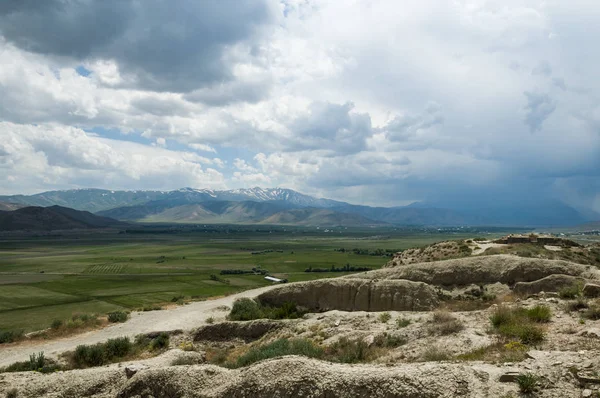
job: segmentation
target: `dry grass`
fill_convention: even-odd
[[[436,311],[429,322],[427,329],[430,335],[449,335],[457,333],[464,329],[464,324],[448,311]]]

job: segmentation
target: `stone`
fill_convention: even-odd
[[[592,390],[588,389],[584,389],[581,396],[584,397],[591,397],[593,393]]]
[[[549,275],[537,280],[528,282],[520,282],[516,283],[513,289],[516,293],[532,295],[543,291],[547,302],[557,302],[555,297],[550,297],[549,292],[557,292],[564,287],[584,282],[582,278],[570,275],[562,274],[552,274],[554,275]]]
[[[502,374],[499,379],[499,382],[516,382],[517,379],[520,374],[521,373],[515,372],[508,372],[503,374]]]
[[[582,291],[584,296],[589,297],[600,297],[600,284],[588,283],[587,282],[584,286]]]
[[[594,375],[590,373],[586,373],[578,372],[576,375],[577,379],[582,383],[599,384],[600,384],[600,378],[599,378]]]
[[[138,364],[136,365],[130,365],[126,367],[125,368],[125,372],[126,376],[128,379],[132,377],[140,371],[148,368],[146,367],[148,366]]]
[[[335,326],[338,327],[340,325],[341,321],[340,319],[339,319],[335,321]]]

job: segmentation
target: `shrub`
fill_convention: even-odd
[[[63,321],[59,319],[54,319],[51,324],[51,328],[55,330],[60,329],[63,325]]]
[[[401,346],[407,343],[406,337],[398,335],[393,335],[385,333],[377,336],[374,341],[374,344],[379,347],[392,348]]]
[[[513,320],[513,313],[509,307],[503,306],[498,306],[494,311],[490,317],[490,320],[494,328],[497,328],[503,325],[510,324]]]
[[[162,308],[161,306],[153,305],[148,305],[150,306],[146,306],[142,307],[141,311],[146,312],[151,311],[155,311],[162,310]]]
[[[120,358],[127,356],[133,349],[133,345],[128,337],[122,337],[120,338],[110,339],[104,343],[104,352],[107,359]]]
[[[582,290],[582,288],[580,284],[573,284],[573,285],[560,289],[558,293],[560,298],[565,299],[574,299],[581,296]]]
[[[441,361],[448,360],[450,357],[449,353],[445,350],[436,346],[430,346],[427,350],[423,352],[422,357],[423,361]]]
[[[243,355],[239,357],[235,363],[230,365],[232,367],[243,367],[262,360],[288,355],[300,355],[312,358],[321,358],[324,354],[323,349],[311,341],[306,339],[289,339],[283,338],[274,341],[268,344],[252,348]]]
[[[463,323],[459,320],[455,318],[455,316],[448,312],[442,311],[436,311],[433,315],[429,329],[430,334],[448,335],[456,333],[464,329]]]
[[[565,308],[567,312],[573,312],[578,311],[582,309],[587,309],[588,305],[587,301],[580,297],[575,300],[571,301],[570,301],[566,304]]]
[[[327,348],[328,355],[331,356],[334,361],[345,363],[353,363],[362,362],[366,360],[369,348],[367,343],[361,339],[351,340],[346,337],[343,337]]]
[[[521,392],[526,394],[534,392],[539,380],[539,377],[531,373],[525,373],[527,374],[522,374],[518,376],[516,380],[518,385]]]
[[[108,321],[112,323],[119,323],[126,322],[129,316],[128,312],[122,311],[116,311],[108,313]]]
[[[536,344],[545,340],[545,333],[543,329],[535,323],[546,322],[550,318],[549,309],[542,308],[545,306],[538,306],[528,310],[520,308],[511,308],[504,306],[500,306],[494,311],[490,317],[490,321],[497,334],[511,339],[518,338],[522,344]]]
[[[256,301],[249,298],[240,298],[235,301],[228,317],[230,320],[237,321],[243,321],[257,319],[264,317],[259,305]]]
[[[190,357],[179,357],[172,361],[170,365],[173,366],[177,366],[194,365],[198,364],[198,359]]]
[[[403,328],[408,326],[411,322],[411,320],[406,318],[398,318],[396,321],[397,327],[399,328]]]
[[[14,342],[20,339],[23,335],[23,331],[0,331],[0,344]]]
[[[39,352],[36,356],[35,352],[34,354],[30,354],[29,367],[30,370],[35,370],[43,368],[43,367],[45,363],[45,357],[43,352]]]
[[[168,334],[164,332],[162,333],[161,333],[150,342],[150,348],[153,350],[168,348],[170,340],[170,338]]]
[[[185,296],[183,295],[180,295],[172,297],[171,302],[175,303],[182,302],[185,298]]]
[[[600,305],[596,304],[590,305],[583,314],[583,317],[590,320],[599,320],[600,318]]]
[[[391,319],[391,315],[387,312],[386,312],[379,314],[379,319],[381,323],[386,323]]]
[[[537,305],[532,308],[527,310],[527,317],[532,321],[538,323],[546,323],[550,321],[552,315],[551,311],[549,307],[545,305]]]
[[[296,319],[302,317],[305,313],[297,308],[296,304],[289,302],[285,302],[279,307],[263,308],[263,312],[265,313],[267,318],[274,319]]]
[[[213,324],[215,320],[214,317],[210,317],[206,319],[206,323],[209,324]]]
[[[88,367],[99,366],[105,363],[105,359],[104,352],[102,344],[98,344],[96,345],[81,345],[77,346],[72,358],[74,366],[79,368],[84,367]]]
[[[196,348],[192,342],[187,341],[185,342],[180,343],[179,348],[184,351],[195,351]]]

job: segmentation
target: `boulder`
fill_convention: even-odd
[[[258,296],[258,300],[265,305],[279,306],[286,302],[292,302],[311,311],[327,311],[331,310],[354,311],[415,311],[430,310],[438,306],[438,299],[435,289],[426,283],[401,280],[371,280],[336,278],[290,284],[266,292]]]
[[[136,365],[130,365],[125,367],[125,372],[126,376],[128,379],[132,377],[140,371],[148,368],[147,366],[139,364],[134,364]]]
[[[600,297],[600,284],[588,283],[586,283],[583,288],[583,295],[586,297],[591,297],[595,298],[596,297]]]
[[[565,287],[569,287],[578,283],[583,283],[584,279],[579,277],[562,274],[555,274],[530,282],[519,282],[514,285],[513,291],[520,294],[527,294],[525,295],[536,294],[542,292],[557,292]]]

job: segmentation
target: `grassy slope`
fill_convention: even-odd
[[[319,268],[340,267],[348,263],[355,266],[381,267],[389,258],[338,252],[334,248],[389,249],[400,249],[432,243],[450,237],[437,234],[399,234],[388,239],[362,238],[358,236],[302,235],[282,235],[274,236],[249,232],[244,234],[199,234],[152,236],[142,235],[90,235],[74,238],[50,238],[8,239],[0,240],[0,330],[23,329],[28,331],[47,327],[53,319],[66,319],[74,313],[103,313],[120,308],[135,309],[147,305],[169,302],[172,298],[181,295],[196,299],[227,294],[268,284],[261,276],[247,275],[224,276],[231,284],[224,284],[210,279],[210,274],[218,274],[221,269],[250,269],[258,265],[269,270],[274,275],[297,281],[338,276],[342,273],[304,273],[307,267]],[[250,252],[268,249],[283,251],[256,255]],[[367,232],[359,236],[374,235]]]

